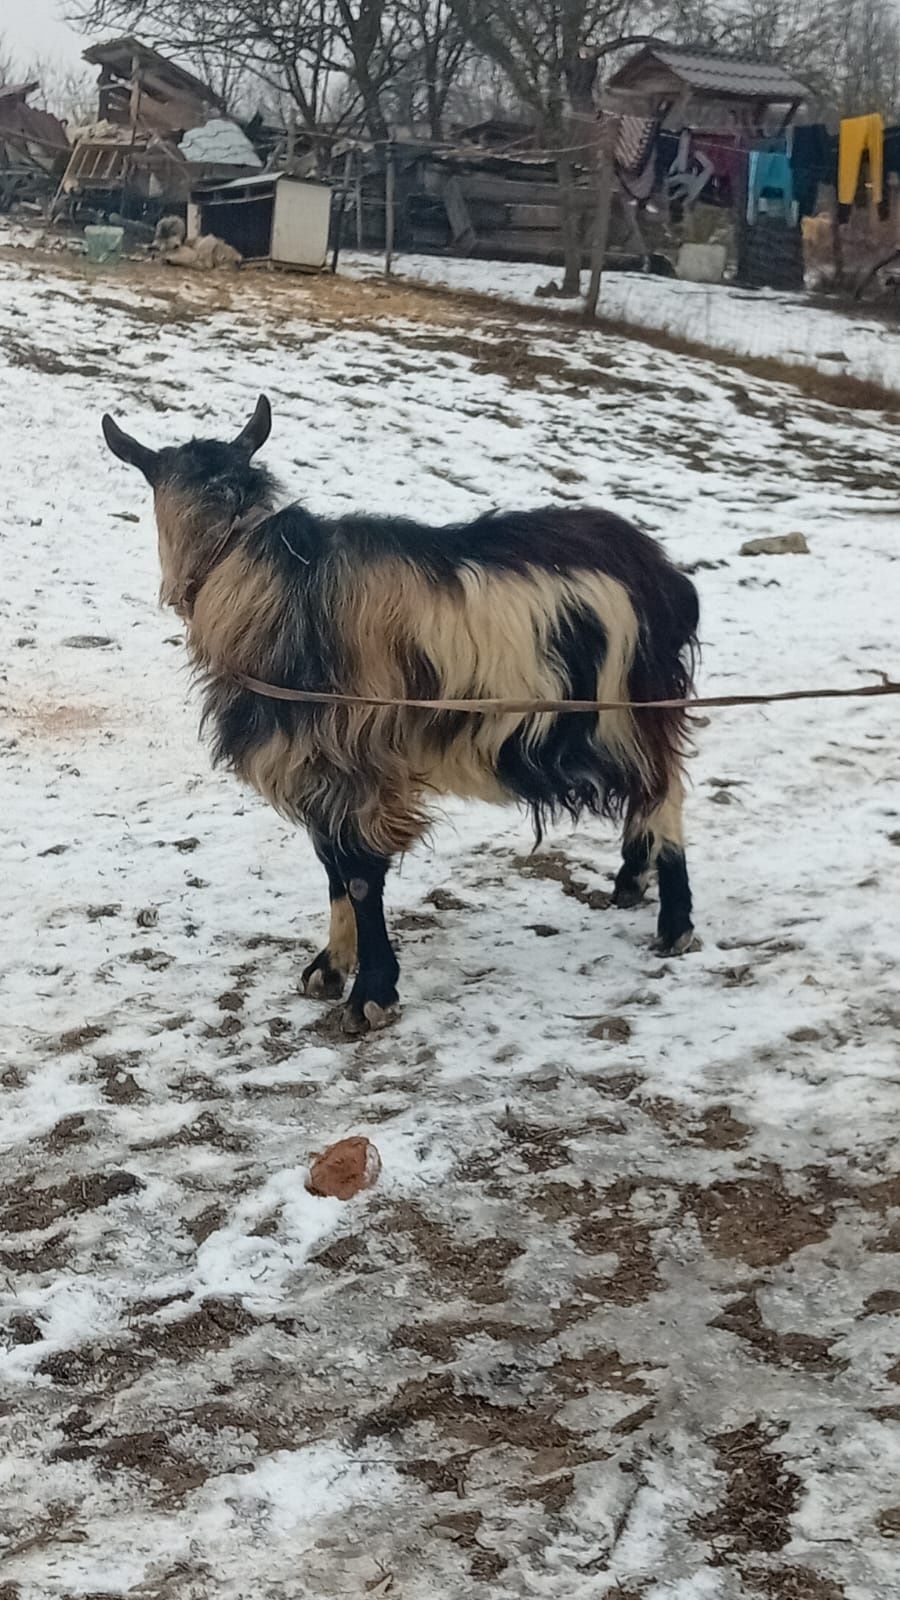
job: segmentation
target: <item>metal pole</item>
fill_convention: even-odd
[[[356,213],[356,240],[357,250],[361,251],[363,244],[363,210],[362,187],[362,150],[357,148],[356,155],[355,209]]]

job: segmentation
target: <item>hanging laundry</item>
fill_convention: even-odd
[[[819,187],[824,185],[837,186],[837,147],[835,139],[824,124],[794,125],[790,158],[792,172],[794,197],[798,204],[800,218],[814,215],[817,208]]]
[[[753,225],[761,208],[760,201],[768,202],[763,208],[770,213],[775,209],[772,202],[777,200],[777,209],[781,211],[786,221],[792,222],[795,216],[792,172],[790,163],[785,151],[755,150],[749,154],[748,178],[747,221]]]
[[[900,179],[900,126],[893,126],[885,130],[884,141],[884,168],[885,180],[891,173]],[[882,210],[883,215],[889,213],[890,205],[890,195],[885,184],[884,200]]]
[[[868,159],[868,178],[872,198],[884,215],[884,123],[880,113],[866,116],[842,120],[840,125],[838,167],[838,184],[839,222],[848,222],[862,180],[864,158]]]
[[[664,175],[663,184],[671,209],[672,219],[677,221],[684,207],[695,203],[708,183],[713,171],[711,161],[695,146],[692,131],[684,129],[678,137],[675,156]]]
[[[692,149],[709,161],[713,172],[702,195],[705,203],[730,208],[742,200],[745,190],[748,158],[745,150],[737,147],[734,136],[705,133],[694,137]]]

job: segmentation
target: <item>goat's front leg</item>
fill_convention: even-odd
[[[322,838],[313,836],[314,848],[326,871],[328,879],[331,914],[328,944],[305,969],[302,976],[304,991],[313,998],[336,999],[342,996],[349,973],[355,970],[357,962],[357,931],[356,920],[337,852]]]
[[[344,1013],[344,1030],[352,1034],[382,1027],[390,1020],[390,1011],[397,1003],[398,960],[390,943],[385,925],[383,900],[385,880],[390,863],[387,859],[364,851],[343,850],[340,855],[340,867],[355,915],[358,947],[358,973]]]

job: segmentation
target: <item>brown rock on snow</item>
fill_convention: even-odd
[[[381,1159],[375,1146],[363,1136],[351,1136],[328,1146],[325,1151],[313,1157],[306,1186],[310,1193],[346,1200],[376,1183],[381,1170]]]
[[[786,535],[753,539],[743,544],[739,552],[741,556],[775,555],[792,553],[801,554],[810,553],[806,537],[800,532],[794,532]]]

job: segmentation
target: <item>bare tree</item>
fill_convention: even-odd
[[[417,87],[416,110],[420,99],[422,116],[431,138],[437,141],[445,135],[445,117],[448,101],[470,53],[469,41],[449,0],[397,0],[397,14],[410,46],[404,67],[407,75]]]
[[[426,120],[433,137],[440,137],[447,98],[468,46],[448,0],[221,0],[74,0],[78,24],[86,31],[131,32],[161,49],[176,54],[206,78],[230,107],[237,97],[246,100],[248,82],[255,80],[275,103],[287,101],[303,127],[316,135],[363,129],[377,142],[389,138],[389,113],[402,99]]]
[[[378,15],[382,0],[367,0],[347,16],[342,14],[341,0],[194,0],[75,0],[77,23],[86,32],[131,33],[203,73],[212,86],[233,96],[239,83],[245,98],[247,78],[253,78],[272,101],[286,101],[302,127],[314,134],[334,133],[358,123],[366,102],[358,84],[346,92],[355,65],[363,72],[369,110],[375,109],[370,86],[380,81],[381,68],[373,63],[379,36]]]
[[[12,84],[17,80],[17,73],[14,52],[8,44],[4,35],[0,35],[0,86]]]
[[[96,86],[91,72],[85,69],[74,68],[52,56],[40,56],[33,59],[22,74],[24,81],[36,80],[39,85],[33,96],[33,103],[50,112],[74,128],[95,119],[97,100]]]
[[[775,61],[791,66],[812,91],[819,112],[845,116],[879,110],[890,116],[900,111],[900,12],[896,0],[670,0],[671,37],[679,42],[710,48],[742,58]]]
[[[449,0],[474,46],[501,66],[519,102],[532,113],[545,148],[555,151],[560,194],[565,266],[562,293],[576,296],[580,286],[581,250],[574,205],[575,155],[589,160],[595,107],[595,88],[601,61],[616,50],[646,41],[647,33],[638,31],[658,9],[641,0]]]

